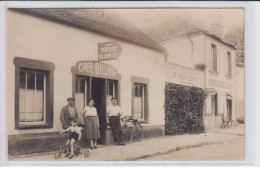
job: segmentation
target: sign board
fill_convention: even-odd
[[[120,45],[117,41],[113,41],[111,42],[99,43],[98,46],[98,60],[100,61],[113,60],[117,60],[119,55],[120,54],[122,49]]]
[[[203,88],[204,86],[204,76],[203,72],[193,69],[182,66],[176,64],[170,63],[166,63],[166,67],[165,65],[166,71],[166,82],[188,86],[193,86]]]
[[[233,84],[230,83],[217,80],[209,79],[209,85],[215,87],[219,87],[220,88],[232,90],[233,88]]]
[[[217,91],[213,88],[206,88],[205,91],[209,94],[215,94],[216,92]]]
[[[93,61],[79,61],[74,68],[76,73],[76,74],[85,75],[95,77],[105,78],[112,79],[119,79],[120,77],[120,75],[117,70],[113,67],[107,64],[101,62]]]

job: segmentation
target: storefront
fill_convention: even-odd
[[[112,142],[112,136],[107,128],[105,116],[107,107],[111,102],[112,97],[118,98],[118,102],[123,111],[123,116],[132,116],[139,119],[142,123],[147,137],[163,135],[164,119],[164,96],[165,74],[164,65],[165,61],[164,48],[149,38],[141,32],[137,32],[131,25],[124,28],[124,35],[131,35],[130,39],[134,37],[143,37],[130,40],[118,33],[119,37],[114,38],[115,30],[110,34],[108,30],[113,30],[108,25],[106,29],[107,34],[102,33],[85,28],[79,28],[71,23],[69,25],[59,21],[43,17],[46,8],[34,11],[12,10],[7,11],[8,29],[7,76],[8,87],[7,91],[8,111],[8,134],[9,154],[18,154],[45,151],[57,149],[63,138],[57,134],[61,129],[60,115],[62,107],[67,104],[66,99],[71,96],[75,98],[75,105],[82,121],[81,115],[89,98],[94,98],[100,122],[101,138],[99,143],[106,144]],[[56,17],[65,13],[58,10],[49,11]],[[104,18],[100,23],[105,23],[108,18]],[[109,13],[105,13],[105,17],[110,17]]]

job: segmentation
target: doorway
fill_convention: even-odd
[[[227,114],[228,120],[230,120],[231,122],[232,118],[232,100],[228,99],[227,100]]]
[[[95,103],[95,107],[96,107],[99,119],[100,129],[100,138],[98,141],[99,144],[104,144],[105,142],[106,126],[107,126],[106,121],[106,83],[106,79],[100,78],[94,78],[93,76],[92,81],[92,91],[91,89],[92,96],[93,100],[94,98]]]

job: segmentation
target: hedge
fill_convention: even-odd
[[[165,109],[165,135],[177,135],[187,133],[191,133],[193,128],[197,128],[199,133],[204,132],[203,119],[203,110],[204,102],[206,98],[207,94],[203,89],[196,87],[190,87],[178,85],[170,83],[166,83],[165,88],[165,101],[164,105]]]

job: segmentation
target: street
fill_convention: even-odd
[[[244,160],[244,139],[242,138],[235,141],[227,142],[220,144],[205,145],[205,146],[198,147],[187,149],[182,150],[165,154],[161,154],[154,156],[149,157],[142,159],[137,160],[140,161],[206,161],[204,160],[211,161],[221,161]]]
[[[196,161],[200,160],[215,161],[219,161],[223,160],[227,161],[238,160],[243,160],[245,151],[244,146],[244,125],[239,125],[238,127],[226,129],[214,129],[205,133],[197,134],[188,134],[173,136],[165,136],[145,139],[140,142],[134,142],[125,146],[103,145],[98,145],[99,149],[92,151],[90,149],[90,156],[86,159],[82,154],[72,159],[65,158],[63,154],[61,159],[54,159],[54,152],[46,152],[22,155],[14,157],[9,157],[9,161],[89,161],[158,161]],[[83,151],[87,149],[83,147]]]

